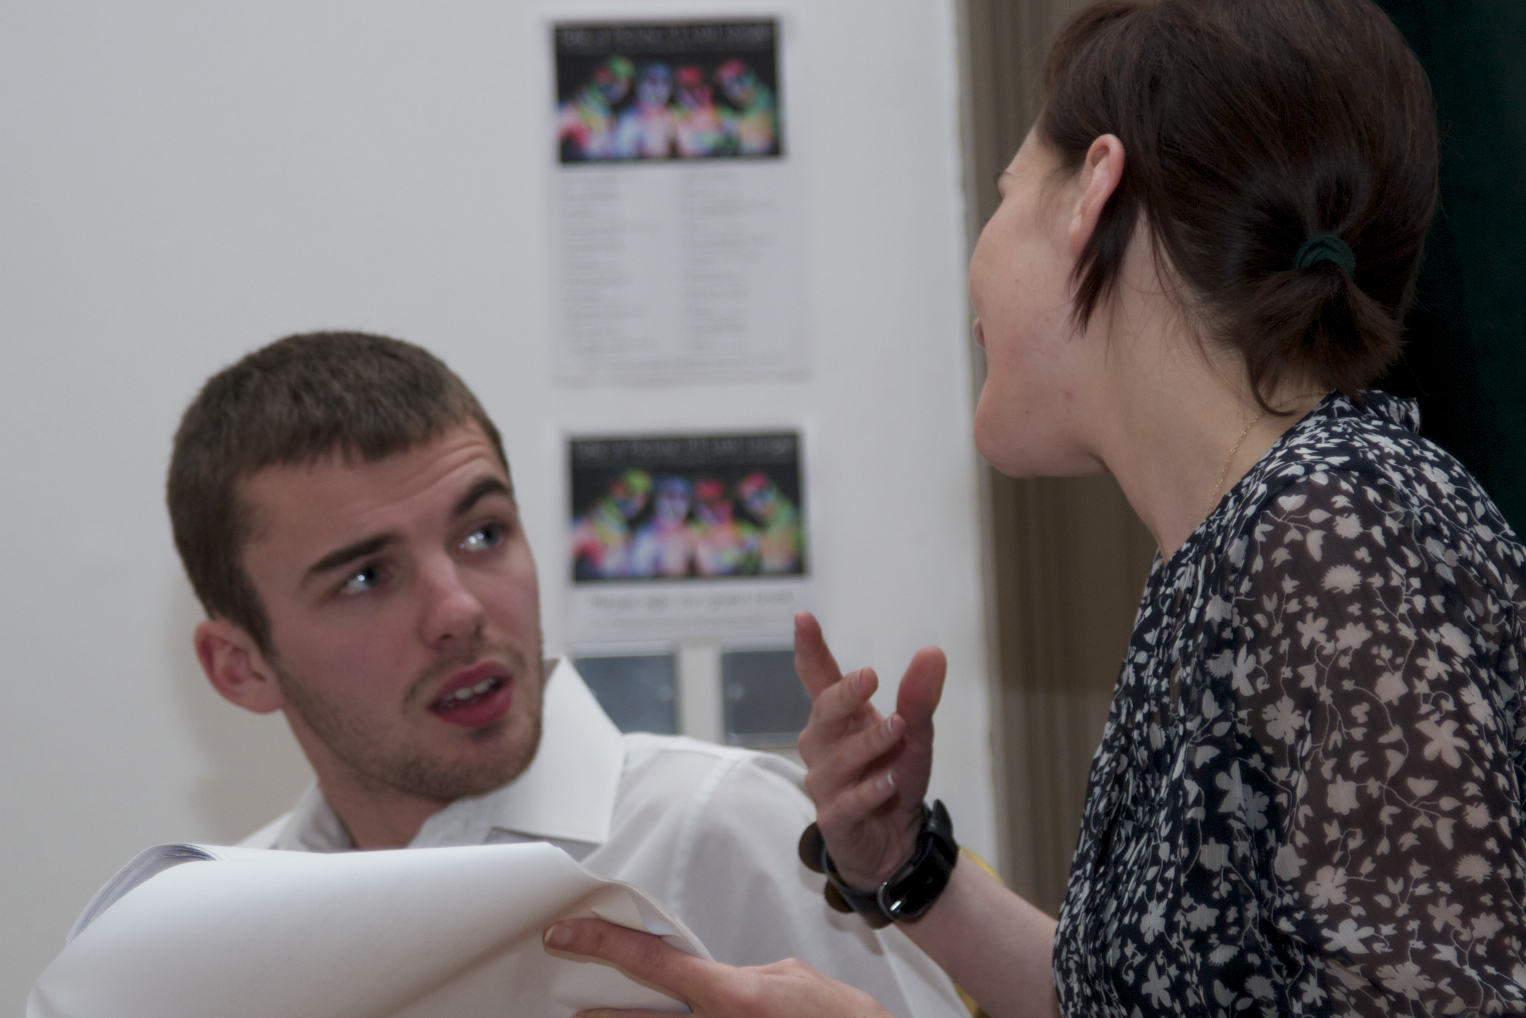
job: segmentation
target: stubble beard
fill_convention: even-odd
[[[494,791],[517,778],[535,758],[541,737],[545,669],[541,637],[530,660],[517,648],[481,642],[441,657],[410,684],[403,700],[404,709],[416,710],[450,673],[488,657],[507,663],[515,676],[510,714],[488,726],[460,732],[469,745],[480,750],[464,754],[464,759],[447,759],[422,747],[382,736],[375,726],[332,703],[276,661],[270,662],[287,702],[301,720],[362,786],[379,793],[400,793],[444,802]],[[517,725],[529,728],[516,738],[508,729]]]

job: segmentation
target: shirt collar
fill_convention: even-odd
[[[536,757],[518,778],[493,792],[452,802],[426,821],[409,847],[483,844],[499,831],[531,839],[576,843],[596,847],[607,841],[625,754],[622,735],[566,658],[548,660],[542,712],[542,735]],[[330,852],[347,850],[353,846],[344,826],[315,785],[301,798],[274,848]]]

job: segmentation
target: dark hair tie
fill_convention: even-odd
[[[1354,276],[1356,261],[1354,253],[1348,245],[1336,235],[1327,233],[1307,240],[1299,249],[1294,260],[1294,268],[1299,269],[1307,269],[1322,262],[1330,262],[1336,264],[1348,278]]]

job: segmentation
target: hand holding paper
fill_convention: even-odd
[[[758,967],[736,968],[682,952],[650,934],[595,919],[577,919],[558,923],[546,931],[547,946],[559,951],[604,959],[643,981],[660,986],[689,1003],[695,1016],[715,1018],[889,1018],[889,1013],[865,993],[827,977],[808,964],[792,959]],[[607,1007],[582,1013],[590,1018],[612,1018]],[[620,1018],[638,1018],[655,1012],[619,1010]]]
[[[466,1018],[512,1014],[526,1018],[562,1018],[580,1008],[611,1005],[655,1011],[683,1011],[681,1002],[631,980],[611,964],[548,954],[541,942],[542,929],[560,919],[589,915],[645,930],[699,959],[710,960],[702,944],[661,906],[631,886],[594,877],[554,846],[530,844],[325,854],[165,845],[138,856],[88,907],[64,951],[39,978],[28,1005],[27,1018],[250,1018],[289,1015],[307,1018]]]

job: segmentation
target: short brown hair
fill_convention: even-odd
[[[383,336],[351,332],[320,332],[286,337],[251,353],[209,379],[184,414],[175,437],[167,484],[167,499],[176,546],[193,587],[209,617],[223,617],[245,629],[265,653],[270,651],[269,618],[242,565],[241,555],[254,527],[250,509],[238,492],[240,482],[267,467],[310,464],[331,456],[373,463],[438,437],[459,425],[473,421],[487,435],[507,471],[500,434],[464,383],[439,359],[418,346]]]
[[[1307,381],[1354,396],[1396,358],[1425,239],[1437,203],[1439,144],[1434,102],[1425,72],[1389,18],[1368,0],[1106,0],[1083,9],[1060,31],[1047,62],[1038,132],[1074,173],[1096,137],[1118,135],[1126,151],[1124,173],[1076,267],[1076,319],[1082,326],[1117,285],[1123,258],[1137,223],[1146,222],[1156,254],[1163,254],[1186,291],[1182,297],[1203,337],[1239,350],[1253,391],[1261,405],[1284,379]],[[1330,262],[1295,270],[1294,257],[1306,240],[1328,233],[1338,235],[1356,254],[1353,278]]]

